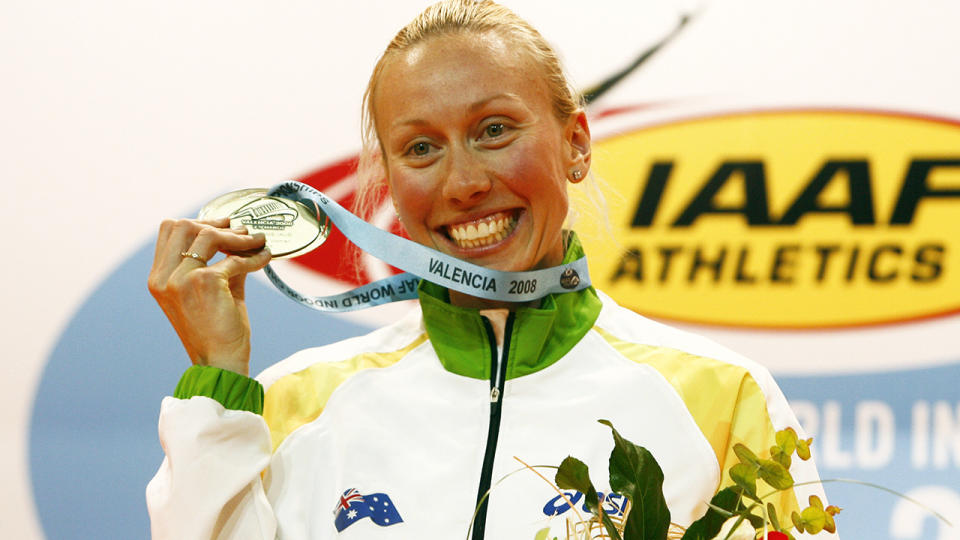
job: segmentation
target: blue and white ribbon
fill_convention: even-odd
[[[503,272],[472,264],[380,229],[362,220],[319,191],[303,183],[290,181],[273,186],[266,195],[304,203],[308,208],[319,207],[350,241],[364,251],[405,272],[337,295],[318,297],[309,297],[301,294],[285,283],[268,264],[264,271],[273,284],[285,294],[300,303],[317,310],[335,312],[350,311],[417,297],[417,284],[420,278],[471,296],[506,302],[529,302],[550,294],[577,291],[590,286],[589,273],[585,256],[568,264],[538,270],[519,272]]]

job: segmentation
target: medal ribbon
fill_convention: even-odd
[[[285,283],[269,265],[264,269],[267,276],[280,291],[301,304],[322,311],[335,312],[350,311],[417,297],[417,285],[420,278],[471,296],[507,302],[526,302],[538,299],[550,294],[577,291],[590,286],[589,273],[585,256],[568,264],[538,270],[519,272],[503,272],[472,264],[380,229],[362,220],[319,191],[303,183],[290,181],[273,186],[266,195],[302,203],[309,208],[316,208],[325,213],[346,237],[362,250],[395,267],[406,272],[371,283],[341,294],[319,297],[304,296]]]

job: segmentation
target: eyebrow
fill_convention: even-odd
[[[466,110],[470,113],[474,113],[492,102],[502,99],[522,103],[522,99],[517,95],[513,93],[499,93],[492,96],[485,98],[470,105]],[[414,126],[419,126],[428,124],[427,120],[416,118],[406,120],[394,125],[399,127]]]
[[[502,99],[507,99],[513,101],[517,101],[522,103],[522,99],[514,93],[500,93],[477,102],[471,105],[468,109],[470,112],[474,112],[482,108],[492,102]]]

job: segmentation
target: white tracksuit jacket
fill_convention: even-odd
[[[498,351],[489,324],[477,312],[449,305],[444,288],[422,282],[420,309],[394,324],[360,337],[298,353],[251,379],[208,367],[192,367],[184,376],[175,395],[162,402],[159,431],[166,458],[146,490],[154,539],[464,539],[472,529],[474,540],[530,540],[546,526],[563,540],[566,520],[582,511],[580,494],[568,492],[577,508],[573,511],[550,484],[520,465],[558,465],[569,454],[589,464],[593,482],[601,493],[609,492],[608,461],[613,444],[610,429],[596,421],[608,418],[624,437],[650,450],[665,473],[664,491],[673,522],[686,527],[706,511],[706,500],[731,482],[726,472],[736,461],[731,448],[738,441],[761,453],[774,443],[774,432],[790,425],[802,433],[779,388],[764,368],[708,340],[649,321],[592,289],[546,297],[539,308],[518,309],[508,319],[502,353]],[[775,502],[782,517],[814,493],[824,497],[820,485],[802,486]],[[791,471],[797,482],[818,479],[813,462],[794,459]],[[471,528],[479,496],[492,486],[487,507]],[[603,503],[609,514],[622,513],[623,498],[615,494]],[[579,246],[572,246],[568,259],[579,257]]]

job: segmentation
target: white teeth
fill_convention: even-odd
[[[466,248],[482,247],[502,240],[509,235],[516,224],[516,219],[510,215],[486,221],[464,225],[448,227],[448,234],[460,246]]]

